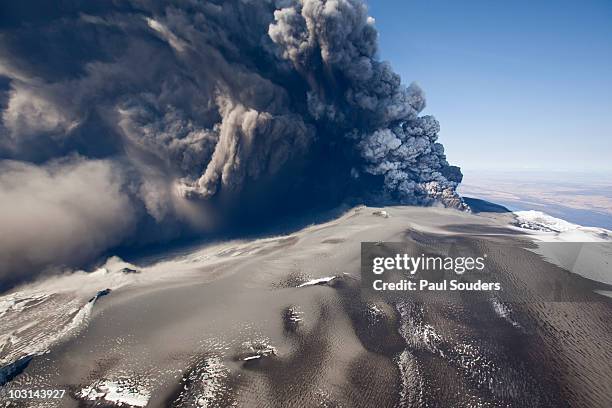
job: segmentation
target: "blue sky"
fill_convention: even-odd
[[[441,122],[441,141],[445,144],[449,160],[467,171],[487,169],[524,169],[612,172],[612,0],[564,1],[532,1],[368,0],[370,14],[375,17],[380,37],[380,57],[391,62],[406,83],[417,81],[426,92],[428,103],[425,113],[432,114]]]

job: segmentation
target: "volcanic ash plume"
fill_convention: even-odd
[[[80,263],[118,245],[133,245],[173,238],[186,232],[214,231],[233,219],[266,221],[270,215],[338,204],[347,198],[422,205],[436,204],[461,208],[465,206],[455,190],[462,177],[458,168],[447,164],[442,144],[436,142],[440,124],[431,116],[418,116],[426,104],[422,90],[416,85],[405,86],[387,63],[377,60],[377,32],[363,2],[356,0],[257,0],[87,2],[69,0],[62,3],[5,5],[0,20],[0,158],[6,171],[0,179],[4,218],[19,221],[17,239],[30,236],[42,251],[14,251],[16,243],[4,236],[0,253],[0,280],[10,274],[33,273],[48,266]],[[67,249],[57,260],[47,218],[60,212],[63,225],[90,226],[96,233],[62,234]],[[94,195],[101,196],[102,211],[80,208]],[[73,249],[83,246],[88,250],[72,257]],[[77,175],[83,178],[71,188],[69,181]],[[34,210],[38,217],[24,215]]]

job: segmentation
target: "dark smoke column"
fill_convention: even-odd
[[[429,205],[438,202],[450,207],[467,208],[455,191],[463,176],[458,168],[447,163],[442,144],[436,142],[440,124],[431,116],[418,116],[425,106],[423,91],[415,84],[405,87],[400,78],[387,63],[376,60],[377,36],[373,18],[368,16],[366,7],[361,0],[302,0],[285,2],[286,6],[274,12],[275,22],[269,26],[269,36],[278,47],[280,56],[290,62],[309,84],[308,107],[311,114],[316,120],[329,121],[333,126],[346,131],[346,137],[354,141],[363,161],[359,169],[352,170],[356,177],[361,172],[384,177],[384,194],[388,200],[410,204]]]
[[[25,0],[0,7],[0,202],[0,225],[4,227],[0,248],[0,282],[4,277],[33,275],[50,267],[77,267],[121,246],[140,246],[192,235],[213,234],[220,230],[272,224],[277,217],[332,208],[341,203],[397,203],[466,208],[456,191],[462,173],[446,161],[442,145],[436,142],[439,127],[435,118],[419,115],[425,105],[423,93],[416,85],[404,86],[388,64],[376,59],[377,32],[362,0],[133,0],[98,2],[75,0],[52,2]]]

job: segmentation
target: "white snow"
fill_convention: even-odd
[[[540,211],[529,210],[514,212],[518,228],[531,231],[534,238],[542,241],[565,242],[612,242],[612,231],[596,227],[586,227],[563,220],[549,215]]]
[[[248,361],[262,358],[264,356],[257,354],[259,355],[256,355],[245,357],[241,360],[245,361]]]
[[[505,303],[500,302],[497,298],[492,298],[491,302],[495,312],[499,317],[504,319],[510,323],[517,328],[522,328],[520,324],[513,319],[511,315],[512,311],[509,305]]]
[[[612,286],[612,270],[610,266],[612,259],[612,231],[596,227],[586,227],[571,223],[539,211],[519,211],[515,213],[519,229],[525,233],[527,229],[538,246],[534,251],[550,262],[562,268],[586,278],[607,284]],[[609,297],[609,291],[596,291]]]
[[[244,350],[245,350],[241,359],[243,361],[248,361],[262,358],[272,356],[277,354],[277,349],[269,344],[269,339],[262,338],[251,341],[244,342],[242,346]]]
[[[18,292],[7,296],[8,300],[3,301],[10,306],[2,314],[9,313],[9,318],[0,322],[0,361],[0,365],[6,365],[29,355],[40,355],[48,352],[51,347],[72,336],[78,334],[87,323],[91,315],[95,301],[95,299],[80,306],[76,300],[59,298],[49,295],[36,294],[30,297]],[[36,301],[35,306],[42,302],[41,307],[24,306],[22,305]]]
[[[538,231],[551,232],[560,232],[569,231],[577,228],[580,226],[561,219],[553,217],[540,211],[529,210],[527,211],[518,211],[514,213],[517,218],[517,223],[521,228],[530,229]]]
[[[150,399],[150,392],[143,386],[128,378],[121,378],[114,381],[104,379],[99,380],[88,386],[82,389],[79,396],[84,399],[95,401],[102,400],[112,403],[118,406],[145,407]]]
[[[326,277],[315,279],[310,280],[301,284],[297,286],[298,288],[326,283],[327,283],[336,278],[336,276],[332,276],[330,277]]]

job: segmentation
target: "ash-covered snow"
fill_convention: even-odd
[[[246,362],[247,361],[256,360],[265,357],[273,356],[277,354],[276,348],[271,345],[269,339],[257,339],[245,342],[242,345],[242,350],[239,355],[238,359]]]
[[[510,323],[514,327],[519,329],[523,327],[517,322],[517,321],[513,319],[512,314],[512,309],[508,303],[502,302],[496,298],[492,298],[491,303],[495,312],[499,317],[504,319]]]
[[[227,384],[230,371],[223,362],[221,357],[217,355],[210,355],[203,358],[195,364],[195,366],[186,372],[181,381],[182,389],[174,399],[172,407],[207,407],[234,406],[228,401],[224,401],[223,405],[220,404],[231,390],[231,387]]]
[[[145,407],[151,396],[145,385],[136,380],[128,378],[119,378],[115,380],[102,379],[94,382],[90,385],[85,387],[77,394],[77,398],[93,401],[103,401],[109,404],[120,407]]]

